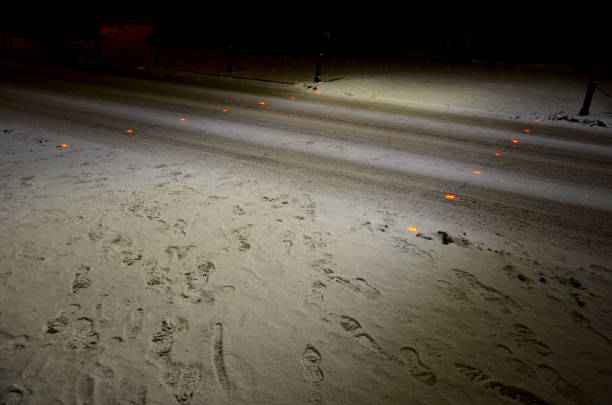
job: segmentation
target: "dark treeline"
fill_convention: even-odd
[[[157,27],[156,40],[165,45],[210,49],[219,49],[232,45],[237,49],[294,53],[314,53],[322,46],[326,53],[338,56],[357,57],[361,56],[406,58],[415,57],[441,58],[456,63],[466,63],[473,58],[520,63],[567,63],[580,66],[609,63],[607,19],[596,3],[578,3],[569,8],[553,0],[476,1],[468,2],[380,2],[367,5],[317,2],[302,3],[282,2],[197,2],[177,0],[163,3],[155,2],[110,0],[103,2],[68,0],[3,0],[0,23],[3,31],[9,30],[13,36],[38,37],[47,42],[60,42],[67,39],[90,39],[95,37],[98,23],[108,19],[145,21]]]

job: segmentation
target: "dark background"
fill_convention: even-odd
[[[39,38],[43,43],[60,43],[68,39],[94,39],[99,22],[106,20],[136,20],[157,26],[158,39],[162,44],[199,49],[222,49],[231,44],[237,49],[267,52],[311,54],[323,46],[326,54],[350,57],[438,58],[453,63],[468,63],[472,58],[515,63],[569,64],[578,67],[610,65],[610,50],[608,26],[612,19],[596,2],[576,2],[572,4],[557,1],[539,0],[448,2],[421,1],[387,2],[374,2],[363,5],[335,2],[252,2],[244,4],[222,0],[216,2],[170,1],[159,4],[150,1],[2,0],[0,27],[15,37]]]

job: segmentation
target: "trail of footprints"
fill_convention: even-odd
[[[407,368],[409,373],[414,380],[426,386],[432,386],[436,384],[437,378],[435,374],[427,365],[423,363],[417,350],[409,346],[405,346],[401,348],[399,357],[389,352],[380,346],[368,333],[362,332],[362,327],[358,321],[348,316],[342,315],[340,318],[340,324],[343,330],[354,336],[358,342],[383,358],[384,360]]]
[[[515,341],[519,347],[526,347],[534,351],[538,354],[544,356],[548,356],[552,354],[552,350],[543,342],[537,339],[534,331],[527,326],[522,324],[515,324],[512,331],[513,335]]]
[[[173,361],[171,355],[176,335],[189,330],[187,321],[180,318],[175,322],[166,318],[161,321],[158,330],[151,337],[151,352],[157,361],[160,379],[178,403],[189,403],[202,380],[202,366],[198,361],[188,365]],[[115,396],[119,403],[146,405],[147,388],[122,379],[118,391],[111,385],[115,371],[96,362],[95,366],[87,372],[81,373],[75,383],[76,404],[92,404],[97,395]],[[437,381],[436,375],[422,360],[417,350],[409,346],[400,347],[399,356],[384,349],[362,327],[356,319],[342,315],[339,321],[341,328],[352,336],[362,345],[389,362],[405,367],[415,381],[426,386],[434,386]],[[60,310],[45,326],[46,334],[70,333],[63,344],[64,350],[99,354],[103,349],[91,318],[76,316],[81,308],[77,303]],[[549,404],[529,391],[496,381],[480,368],[455,362],[455,368],[460,375],[503,396],[527,405]],[[311,267],[329,283],[333,282],[372,299],[380,297],[380,291],[359,277],[348,280],[336,274],[336,267],[331,254],[325,253],[321,259],[312,262]],[[564,397],[570,399],[581,398],[580,390],[568,383],[551,367],[539,365],[536,371],[517,359],[509,358],[507,364],[512,364],[516,371],[531,378],[539,377],[553,386]],[[307,345],[299,358],[304,380],[312,386],[312,403],[320,403],[320,385],[325,378],[321,367],[322,355],[316,347]],[[202,292],[215,266],[210,260],[199,259],[194,269],[185,271],[185,288],[182,295],[189,301],[196,303],[208,298]],[[507,295],[483,283],[470,273],[459,269],[453,269],[455,276],[469,285],[487,301],[495,303],[506,313],[522,308]],[[233,389],[225,366],[223,343],[223,323],[215,323],[212,330],[211,356],[214,374],[222,391],[229,392]],[[170,268],[159,266],[155,259],[142,262],[142,275],[145,286],[161,293],[171,293]],[[548,346],[536,338],[534,332],[525,325],[515,324],[512,334],[518,346],[531,348],[542,357],[553,353]],[[142,329],[144,310],[139,307],[129,313],[123,327],[123,335],[126,340],[136,338]],[[80,266],[70,284],[74,295],[91,285],[89,266]],[[327,248],[326,238],[320,232],[302,236],[302,242],[307,252],[315,252]],[[319,279],[312,283],[306,302],[319,303],[324,300],[327,284]],[[250,226],[233,229],[238,241],[238,251],[248,251],[251,247],[248,239]],[[430,253],[421,250],[415,251],[415,245],[403,240],[396,240],[396,248],[407,253],[416,253],[432,261]],[[169,246],[165,253],[179,260],[183,259],[194,246]],[[296,240],[295,234],[289,230],[281,236],[289,257]],[[185,236],[186,221],[180,220],[174,225],[175,234]],[[131,265],[142,258],[139,254],[131,255],[125,253],[124,264]],[[315,204],[311,202],[301,207],[313,218]],[[17,390],[12,393],[14,397],[22,397],[23,393]],[[283,200],[275,208],[281,208],[286,205]]]
[[[543,381],[550,386],[570,403],[585,404],[592,402],[579,387],[574,386],[566,380],[553,368],[544,364],[540,364],[534,367],[519,359],[511,356],[512,350],[504,345],[498,343],[497,347],[503,350],[507,355],[504,361],[506,367],[511,370],[512,374],[519,376],[526,380],[533,381]],[[455,362],[454,367],[458,373],[472,382],[492,391],[498,395],[517,401],[525,405],[546,405],[551,403],[525,389],[498,381],[488,373],[478,367],[463,363]],[[527,349],[544,358],[552,354],[551,349],[543,342],[537,339],[535,332],[526,325],[517,323],[512,327],[510,335],[518,348],[522,350]],[[531,356],[528,358],[537,360],[537,356]]]
[[[178,403],[189,403],[202,380],[202,365],[198,362],[187,365],[174,361],[171,354],[176,335],[185,332],[188,328],[187,321],[179,318],[177,323],[165,318],[159,325],[159,330],[151,336],[151,352],[157,361],[160,379]],[[80,405],[97,403],[96,398],[103,396],[106,402],[146,405],[147,388],[121,379],[118,390],[113,382],[115,375],[113,370],[96,362],[94,367],[79,374],[74,383],[75,402]],[[77,315],[81,310],[80,304],[72,304],[62,309],[46,323],[44,330],[48,335],[64,334],[63,348],[67,351],[95,356],[104,350],[93,319]],[[131,249],[131,241],[118,235],[110,242],[121,253],[123,265],[131,266],[141,260],[142,276],[145,287],[167,294],[173,290],[169,267],[160,266],[155,259],[142,261],[142,254]],[[200,302],[203,298],[201,293],[215,267],[211,261],[199,259],[194,269],[182,272],[186,282],[183,297],[192,302]],[[220,387],[227,393],[233,389],[225,366],[223,343],[223,325],[217,322],[213,328],[211,350],[213,369]],[[323,373],[319,366],[322,357],[316,348],[308,346],[300,358],[304,370],[304,378],[315,387],[313,397],[319,403],[318,385],[323,379]],[[123,324],[123,338],[113,337],[118,342],[136,339],[143,327],[144,309],[138,306],[128,313]],[[333,274],[332,269],[329,279],[372,297],[378,296],[379,292],[360,277],[350,281]],[[74,295],[91,286],[92,282],[89,276],[91,268],[82,264],[74,274],[70,287]],[[326,242],[322,234],[316,232],[311,235],[304,235],[302,240],[307,251],[314,251],[326,248]],[[250,250],[248,239],[250,225],[233,230],[239,242],[238,251]],[[170,246],[164,251],[172,258],[183,260],[194,246]],[[124,206],[128,211],[142,213],[150,219],[158,218],[155,211],[142,209],[140,201]],[[321,281],[314,284],[312,302],[322,301],[326,285]],[[184,236],[186,224],[184,220],[178,220],[173,227],[176,236]],[[302,206],[307,217],[313,218],[315,205],[310,201]],[[291,232],[284,238],[289,255],[296,236]],[[90,239],[95,242],[105,236],[100,233],[90,233]],[[99,318],[103,319],[101,304],[97,304],[96,309]],[[22,396],[21,391],[15,391],[14,396]],[[111,324],[110,320],[103,318],[105,324]],[[329,262],[329,269],[334,266]]]
[[[177,322],[164,318],[159,325],[159,330],[151,336],[151,351],[159,368],[160,379],[173,395],[178,403],[188,403],[192,398],[195,391],[202,382],[202,364],[198,362],[186,365],[172,360],[172,351],[176,336],[187,332],[189,328],[188,323],[185,319],[179,318]],[[217,322],[212,326],[211,339],[211,360],[213,367],[213,371],[220,388],[228,395],[233,389],[233,385],[228,375],[225,363],[224,342],[224,331],[222,322]]]
[[[378,298],[381,294],[377,288],[372,286],[362,277],[356,277],[350,280],[335,274],[336,266],[332,260],[333,256],[327,252],[322,259],[318,259],[311,263],[311,267],[318,273],[324,277],[330,282],[333,282],[352,291],[363,295],[369,298],[374,299]],[[326,288],[326,284],[319,280],[316,280],[311,286],[311,292],[307,300],[309,302],[320,302],[322,299],[322,293]]]
[[[185,365],[172,359],[171,354],[175,336],[188,330],[188,322],[180,317],[176,323],[166,318],[160,323],[159,330],[151,336],[151,350],[158,366],[160,379],[178,403],[189,403],[202,380],[202,365],[198,362]],[[133,384],[127,380],[122,380],[118,389],[112,382],[114,370],[100,365],[90,371],[79,374],[74,384],[75,403],[84,405],[98,403],[97,398],[104,397],[106,403],[145,405],[147,392],[146,387]],[[76,303],[62,309],[44,325],[44,332],[49,335],[64,334],[64,342],[62,346],[67,352],[84,353],[93,356],[102,353],[103,347],[93,319],[78,315],[82,308]],[[205,257],[198,257],[193,268],[186,268],[182,273],[186,285],[181,296],[190,302],[212,301],[215,297],[205,288],[215,267],[214,263]],[[169,267],[160,266],[156,260],[150,259],[141,263],[141,273],[145,287],[169,296],[173,295]],[[223,325],[217,322],[213,328],[213,341],[211,345],[211,357],[216,378],[222,390],[228,393],[233,389],[225,367],[223,344]],[[136,339],[143,327],[144,309],[138,305],[127,314],[122,328],[123,337],[116,336],[110,339],[119,342]],[[75,273],[70,285],[72,293],[76,295],[82,290],[90,287],[92,282],[88,275],[91,270],[89,266],[81,265]],[[134,254],[124,248],[131,245],[130,241],[118,236],[111,243],[122,246],[123,264],[130,266],[143,258],[140,253]],[[195,246],[191,245],[173,245],[164,250],[170,258],[182,261]],[[237,230],[240,251],[248,250],[250,246],[247,240],[249,226]],[[96,314],[109,326],[110,321],[103,316],[101,304],[96,304]],[[185,222],[177,221],[174,228],[176,232],[184,235]]]
[[[186,333],[189,328],[187,320],[180,318],[175,322],[167,318],[161,320],[158,331],[151,336],[151,352],[158,367],[160,379],[168,390],[169,390],[178,403],[188,403],[192,398],[194,392],[200,384],[202,377],[202,366],[198,361],[187,365],[172,360],[171,354],[176,335]]]
[[[282,210],[297,205],[301,212],[293,217],[295,219],[302,221],[307,219],[314,223],[316,216],[316,203],[313,202],[309,195],[304,195],[302,201],[298,198],[289,199],[289,195],[285,194],[275,197],[263,196],[263,201],[266,202],[271,203],[271,207],[277,210]]]
[[[513,310],[522,310],[521,306],[510,297],[502,292],[488,285],[481,282],[477,277],[470,273],[461,269],[453,268],[453,271],[456,277],[466,283],[479,295],[486,301],[496,304],[501,311],[506,314],[511,314]]]
[[[170,246],[164,250],[172,260],[175,259],[180,263],[174,267],[182,268],[178,274],[183,277],[184,284],[180,292],[180,296],[189,302],[196,304],[203,302],[208,303],[214,302],[215,298],[215,290],[208,286],[209,280],[216,268],[215,264],[210,259],[208,255],[200,256],[193,261],[183,261],[195,246],[191,245],[184,246]],[[141,266],[141,272],[146,288],[153,290],[165,296],[168,302],[172,302],[174,281],[171,275],[171,266],[160,266],[156,259],[148,259],[143,262]]]
[[[74,402],[78,405],[86,405],[106,403],[141,405],[146,405],[147,390],[145,386],[133,383],[127,379],[120,379],[118,386],[114,383],[115,373],[113,369],[94,360],[85,363],[85,370],[80,373],[74,382]],[[62,336],[63,340],[62,348],[67,352],[72,353],[83,354],[90,358],[95,359],[104,349],[100,343],[100,336],[96,330],[94,319],[78,315],[82,308],[79,304],[71,304],[58,311],[56,315],[47,321],[43,329],[46,334]],[[139,332],[142,327],[143,309],[139,307],[128,315],[128,319],[124,326],[124,336],[133,339]],[[17,390],[20,400],[14,403],[19,404],[24,392]]]
[[[533,393],[525,389],[498,381],[486,372],[477,367],[457,362],[454,366],[458,374],[474,383],[479,385],[486,389],[491,390],[498,395],[518,402],[525,405],[551,405],[552,403],[545,400]],[[538,365],[535,370],[517,359],[508,358],[513,364],[520,363],[521,373],[526,373],[529,378],[537,380],[541,378],[545,382],[554,388],[557,392],[571,403],[580,404],[592,403],[580,389],[574,386],[561,377],[557,371],[546,365]]]

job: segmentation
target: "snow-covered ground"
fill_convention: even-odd
[[[87,75],[4,63],[0,91],[0,128],[3,145],[0,173],[0,398],[8,404],[310,404],[588,404],[609,402],[611,335],[609,287],[612,283],[610,213],[612,131],[608,128],[546,119],[546,115],[582,102],[582,78],[563,72],[472,67],[419,67],[340,64],[325,77],[342,79],[315,84],[297,69],[273,72],[254,62],[238,76],[292,82],[285,84],[221,77],[200,79],[200,86]],[[197,80],[198,74],[146,68],[182,80]],[[595,116],[605,120],[606,101],[598,95],[593,102]]]

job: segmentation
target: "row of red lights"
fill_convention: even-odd
[[[456,196],[452,194],[446,194],[445,197],[447,199],[452,200],[456,198]],[[531,133],[531,129],[523,129],[522,132],[526,134],[530,134]],[[520,143],[521,142],[517,139],[511,139],[510,142],[516,144]],[[502,157],[503,155],[499,153],[495,152],[497,153],[493,153],[493,156],[498,157]],[[481,170],[473,170],[472,173],[475,174],[481,174]],[[538,119],[534,121],[538,123],[542,121]]]
[[[125,133],[130,134],[134,134],[134,130],[132,129],[127,129],[126,128]],[[67,148],[71,145],[67,144],[61,144],[57,146],[64,148]],[[259,104],[257,105],[265,105],[267,104],[263,101],[261,101],[257,103]],[[182,121],[186,121],[186,118],[184,117],[180,117],[179,120]],[[229,112],[229,109],[226,108],[221,111],[223,112]],[[295,97],[292,96],[288,98],[295,101]],[[320,90],[316,93],[320,94]]]
[[[134,130],[132,129],[127,129],[126,128],[125,133],[132,134],[134,133]],[[260,101],[256,104],[263,106],[267,104],[266,103],[265,101]],[[225,113],[226,113],[230,111],[228,108],[226,108],[221,111]],[[181,121],[186,121],[186,117],[182,117],[178,119]],[[295,97],[292,96],[288,98],[291,100],[295,100]],[[69,146],[70,145],[63,144],[60,146],[65,147]],[[322,92],[318,91],[315,93],[319,94]]]
[[[454,200],[458,197],[457,196],[449,193],[444,196],[447,200]],[[419,228],[410,226],[406,228],[409,229],[407,230],[414,232],[418,232]],[[531,129],[526,128],[521,131],[525,134],[529,134],[531,133]],[[516,144],[520,143],[521,142],[517,139],[511,139],[510,142]],[[481,171],[479,170],[473,170],[472,173],[473,174],[481,175]],[[504,156],[500,153],[496,152],[492,155],[496,157],[500,157]],[[541,122],[540,118],[535,120],[536,124]]]

